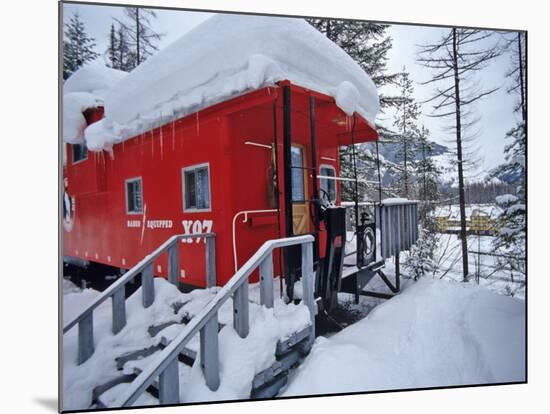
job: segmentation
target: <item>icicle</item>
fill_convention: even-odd
[[[198,137],[200,132],[199,121],[199,112],[196,112],[196,134]]]
[[[172,124],[172,149],[174,152],[175,148],[175,122],[173,119]]]
[[[150,132],[151,136],[152,150],[152,158],[154,158],[154,138],[153,131],[151,128]]]
[[[161,160],[163,160],[163,128],[161,125],[160,132],[160,150]]]
[[[140,244],[143,244],[144,235],[146,220],[146,215],[147,205],[145,202],[143,210],[142,223],[142,227],[140,240]]]

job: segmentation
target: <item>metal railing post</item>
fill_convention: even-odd
[[[215,260],[216,256],[215,247],[215,237],[206,237],[205,241],[206,243],[206,284],[207,288],[216,286],[217,281],[216,278],[216,267]]]
[[[172,285],[178,286],[179,278],[179,253],[178,255],[179,240],[168,249],[168,280]]]
[[[234,314],[233,316],[234,328],[237,332],[241,338],[247,337],[249,332],[249,312],[248,289],[248,278],[244,280],[236,290],[233,296],[233,304]]]
[[[153,263],[151,262],[143,269],[141,277],[142,277],[142,299],[143,307],[147,308],[153,304],[154,300],[154,288],[153,267]]]
[[[206,383],[210,390],[216,391],[220,385],[219,364],[218,326],[218,322],[217,313],[215,313],[208,321],[200,331],[200,360],[201,366]]]
[[[112,330],[113,334],[117,334],[125,327],[126,323],[125,293],[125,287],[123,286],[113,293],[112,298]]]
[[[169,364],[166,368],[159,376],[159,401],[161,405],[168,404],[175,404],[180,402],[179,389],[179,374],[178,359],[174,358]]]
[[[274,304],[273,281],[273,255],[271,251],[268,256],[261,262],[260,267],[260,303],[268,308],[273,308]]]
[[[309,308],[312,326],[312,339],[315,339],[315,320],[316,308],[314,298],[315,275],[313,269],[313,242],[307,242],[302,244],[302,272],[303,294],[303,298],[304,304]]]
[[[93,321],[93,312],[91,312],[80,320],[78,324],[78,363],[79,365],[83,363],[91,357],[94,352],[94,344]]]

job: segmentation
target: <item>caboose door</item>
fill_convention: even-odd
[[[307,170],[305,164],[304,146],[296,144],[291,145],[292,187],[292,212],[293,234],[298,235],[310,233],[310,218],[308,201]]]

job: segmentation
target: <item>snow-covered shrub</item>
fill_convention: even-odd
[[[411,247],[408,257],[405,262],[405,266],[413,276],[415,281],[426,275],[433,275],[437,269],[437,265],[434,259],[438,241],[435,231],[436,222],[434,217],[430,215],[426,217],[420,230],[418,239],[415,244]]]

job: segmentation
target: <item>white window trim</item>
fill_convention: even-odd
[[[88,160],[88,149],[86,152],[86,157],[81,159],[77,161],[74,161],[74,146],[77,145],[81,145],[86,146],[86,144],[84,143],[82,144],[71,144],[71,161],[72,165],[76,165]]]
[[[183,211],[184,213],[207,212],[212,212],[212,197],[211,186],[210,163],[208,162],[205,163],[197,164],[189,166],[183,167],[181,175],[182,181],[182,191]],[[186,208],[186,201],[185,194],[186,196],[185,179],[185,172],[195,170],[203,167],[207,167],[208,177],[208,186],[209,204],[209,208]]]
[[[319,175],[325,175],[321,173],[321,171],[324,167],[325,168],[331,169],[334,173],[334,177],[336,178],[337,177],[336,173],[336,169],[333,165],[322,163],[324,164],[320,164],[319,169]],[[330,201],[335,202],[338,198],[338,189],[336,184],[336,180],[333,180],[335,184],[335,199]],[[326,180],[329,181],[326,179],[321,179],[322,182],[322,180]],[[319,188],[321,187],[319,183]]]
[[[142,215],[143,213],[144,198],[143,197],[143,181],[141,176],[137,177],[130,178],[125,180],[125,194],[126,214],[129,215]],[[142,211],[137,212],[131,212],[129,211],[128,198],[128,184],[136,181],[140,181],[141,183],[141,191],[142,207]]]

